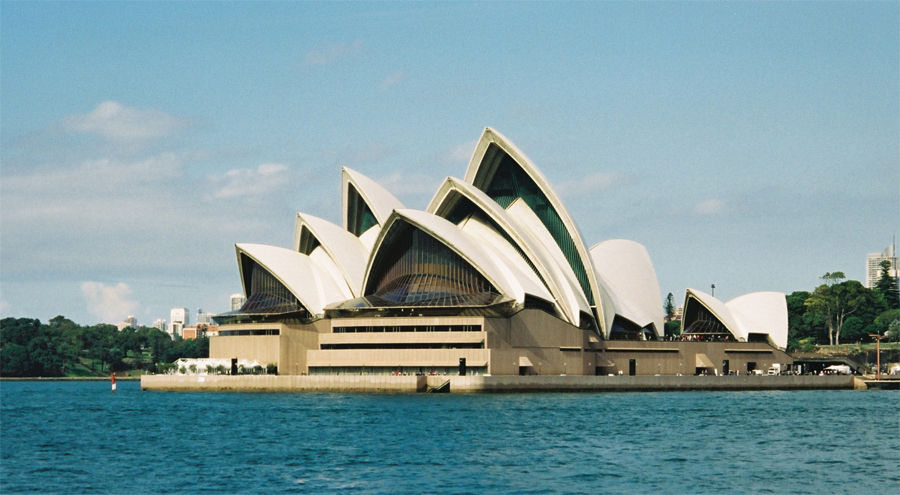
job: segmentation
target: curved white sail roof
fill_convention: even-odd
[[[787,348],[788,336],[788,313],[785,293],[767,291],[746,294],[730,300],[724,304],[731,310],[735,319],[748,335],[751,333],[766,334],[775,346],[783,349]]]
[[[689,301],[693,300],[702,304],[740,341],[747,341],[750,334],[765,334],[772,344],[783,349],[787,347],[788,327],[788,319],[787,306],[785,294],[778,292],[756,292],[743,295],[724,303],[710,295],[694,289],[687,289],[685,301],[685,315],[687,315]],[[686,323],[690,324],[682,319],[682,332]]]
[[[688,305],[698,303],[707,308],[735,338],[746,343],[747,335],[742,326],[738,324],[731,311],[724,302],[707,293],[694,289],[687,288],[686,293],[684,307],[684,316],[688,313]],[[683,316],[682,323],[682,334],[687,321]]]
[[[379,184],[362,174],[346,167],[342,167],[342,216],[343,228],[360,238],[364,245],[370,250],[378,232],[394,209],[403,209],[404,205],[395,197]],[[365,218],[365,211],[371,212],[375,224],[370,226]],[[357,204],[360,199],[363,204]]]
[[[526,259],[530,269],[538,276],[540,281],[553,296],[553,303],[563,318],[577,326],[580,310],[590,312],[579,289],[572,287],[561,268],[540,241],[536,239],[500,206],[482,191],[467,183],[452,177],[448,177],[433,198],[426,211],[444,218],[455,216],[450,221],[463,221],[457,218],[457,209],[459,201],[468,201],[475,209],[492,223],[491,227],[500,229],[508,242],[512,243],[520,255]]]
[[[332,278],[314,263],[310,257],[292,250],[269,245],[257,244],[236,244],[235,247],[245,295],[250,297],[249,280],[244,280],[243,254],[254,261],[266,270],[291,292],[312,315],[319,316],[324,315],[324,307],[329,304],[345,300],[344,294]]]
[[[405,222],[421,230],[444,244],[465,260],[488,280],[501,293],[513,299],[520,304],[524,303],[526,293],[534,295],[548,301],[553,301],[552,296],[543,285],[535,282],[535,278],[527,275],[521,268],[510,263],[497,253],[488,248],[483,247],[476,239],[462,231],[454,224],[443,218],[426,212],[401,208],[392,213],[375,243],[372,258],[365,276],[366,284],[370,282],[372,266],[378,256],[379,250],[390,248],[383,243],[394,223]],[[364,284],[363,293],[369,292]]]
[[[663,330],[663,304],[656,274],[649,255],[645,247],[637,242],[621,239],[603,241],[591,248],[590,252],[601,283],[614,297],[614,304],[616,313],[642,327],[652,323],[658,337],[662,337]]]
[[[328,273],[338,272],[335,281],[338,285],[345,285],[349,292],[347,299],[361,295],[362,281],[368,260],[368,251],[357,237],[337,225],[315,216],[303,213],[297,213],[294,237],[294,250],[309,256],[315,261]]]
[[[605,320],[602,304],[599,304],[600,291],[590,255],[578,228],[556,193],[535,165],[516,147],[506,138],[496,131],[488,127],[484,131],[473,154],[464,179],[493,198],[497,191],[492,189],[496,173],[504,168],[505,156],[510,158],[521,171],[539,191],[531,191],[534,195],[524,199],[528,202],[536,199],[541,202],[546,201],[552,211],[547,218],[539,218],[554,240],[559,246],[578,281],[585,298],[597,311],[601,320]],[[497,184],[516,190],[518,182],[516,177],[501,177]],[[504,196],[504,202],[515,200],[510,196]],[[504,208],[510,205],[500,203]]]

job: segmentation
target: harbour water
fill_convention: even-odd
[[[120,382],[115,394],[106,382],[1,382],[0,395],[0,493],[360,493],[493,493],[686,493],[695,494],[752,493],[900,493],[900,392],[888,391],[695,392],[544,394],[269,394],[141,392],[138,382]]]

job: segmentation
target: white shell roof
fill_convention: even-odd
[[[320,243],[320,248],[324,250],[341,273],[342,280],[335,283],[344,282],[349,288],[351,294],[348,298],[357,297],[361,295],[363,280],[369,255],[368,251],[359,238],[339,226],[320,218],[304,213],[298,213],[297,216],[294,237],[294,250],[299,251],[300,237],[303,227],[306,227],[309,231]]]
[[[595,272],[590,255],[579,230],[565,207],[549,183],[536,166],[510,141],[504,136],[488,126],[484,131],[476,147],[466,172],[465,180],[481,190],[488,185],[483,183],[484,177],[478,176],[484,156],[491,144],[495,144],[517,162],[524,172],[529,175],[546,197],[564,225],[575,246],[587,277],[589,286],[594,294],[594,303],[602,320],[608,319],[603,315],[603,305],[599,304],[601,295]],[[603,320],[599,324],[604,325]]]
[[[711,295],[698,290],[690,288],[686,290],[685,303],[685,314],[690,298],[695,300],[707,308],[739,341],[746,342],[747,338],[747,334],[734,317],[730,309],[725,303]],[[682,331],[683,333],[685,320],[682,320]]]
[[[685,300],[685,308],[689,298],[694,298],[710,310],[735,337],[742,341],[746,341],[750,333],[765,334],[775,346],[783,349],[787,347],[788,329],[788,314],[785,294],[778,292],[758,292],[746,294],[735,298],[725,303],[706,293],[693,289],[687,289]]]
[[[555,304],[564,318],[577,326],[580,307],[587,307],[586,303],[580,306],[569,282],[556,262],[540,241],[536,239],[511,216],[485,193],[470,184],[449,176],[429,204],[427,211],[439,216],[450,213],[444,210],[452,195],[456,193],[472,202],[481,212],[499,226],[518,246],[539,273],[553,297],[551,301]]]
[[[730,300],[725,304],[731,311],[734,317],[747,334],[752,333],[758,333],[767,334],[776,346],[783,349],[787,347],[788,335],[788,313],[785,293],[766,291],[746,294]]]
[[[344,294],[331,277],[320,268],[307,256],[292,250],[269,245],[257,244],[235,244],[240,273],[242,277],[244,272],[241,266],[241,253],[245,254],[269,272],[297,297],[301,304],[313,315],[320,316],[324,314],[324,309],[326,305],[345,300]],[[242,280],[242,284],[245,288],[249,282]]]
[[[575,317],[576,325],[581,325],[580,312],[591,314],[591,309],[574,272],[569,264],[562,251],[550,233],[524,200],[516,199],[506,210],[510,217],[514,219],[520,227],[521,231],[526,232],[540,244],[551,259],[548,265],[554,267],[554,271],[559,275],[560,288],[566,295],[566,301],[574,311],[577,307],[578,312]],[[614,316],[610,314],[607,321],[597,322],[607,334]],[[601,291],[597,292],[599,299]],[[600,315],[606,315],[601,310]]]
[[[377,182],[358,172],[346,167],[342,167],[342,210],[343,227],[346,231],[348,224],[348,184],[352,184],[371,210],[379,224],[383,227],[392,210],[405,208],[401,202]]]
[[[395,210],[385,225],[375,244],[372,259],[374,261],[391,226],[400,219],[424,231],[450,248],[474,267],[501,293],[515,299],[517,303],[524,303],[525,292],[552,302],[552,297],[545,287],[533,282],[534,277],[530,277],[519,268],[504,261],[503,257],[481,246],[477,240],[462,231],[454,224],[441,217],[422,211],[407,209]],[[365,276],[367,284],[370,276],[371,262]]]
[[[634,241],[619,239],[603,241],[591,248],[590,252],[601,283],[612,294],[616,313],[642,327],[652,323],[658,336],[662,337],[663,327],[663,305],[657,278],[649,254],[644,246]]]

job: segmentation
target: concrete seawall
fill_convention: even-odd
[[[417,393],[437,388],[449,381],[449,393],[557,392],[689,391],[694,390],[722,391],[767,390],[855,389],[855,377],[844,375],[818,376],[462,376],[386,376],[330,375],[303,376],[293,375],[242,375],[238,376],[218,375],[204,376],[146,375],[141,378],[141,390],[156,391],[312,392]]]

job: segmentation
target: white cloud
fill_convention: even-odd
[[[81,284],[81,291],[87,306],[88,312],[97,317],[104,323],[115,324],[121,321],[130,314],[134,314],[138,307],[138,303],[130,299],[132,292],[126,283],[120,283],[114,286],[107,286],[103,283],[88,281]]]
[[[289,169],[285,165],[278,163],[265,163],[260,165],[255,169],[234,169],[229,171],[222,176],[212,179],[219,187],[213,195],[217,198],[231,198],[245,196],[256,196],[272,192],[285,185],[285,177]]]
[[[363,44],[362,40],[358,39],[349,43],[337,43],[339,44],[324,43],[316,46],[306,51],[303,55],[303,61],[306,65],[313,66],[319,66],[328,65],[342,58],[347,58],[352,57],[360,53],[363,48]]]
[[[723,212],[726,206],[724,201],[717,199],[708,199],[695,205],[693,209],[694,213],[701,215],[714,215]]]
[[[70,115],[63,118],[60,124],[65,131],[72,133],[78,133],[98,135],[111,140],[124,141],[137,140],[164,137],[183,129],[189,125],[189,120],[172,116],[157,110],[143,110],[125,106],[115,101],[104,101],[87,114]]]
[[[398,71],[394,73],[383,79],[379,87],[380,91],[383,93],[393,86],[397,85],[403,81],[408,77],[406,73],[402,71]]]
[[[576,180],[570,180],[561,182],[555,185],[555,188],[560,195],[571,197],[598,193],[608,189],[615,185],[622,183],[625,179],[624,175],[613,173],[605,173],[600,172],[591,174]]]

